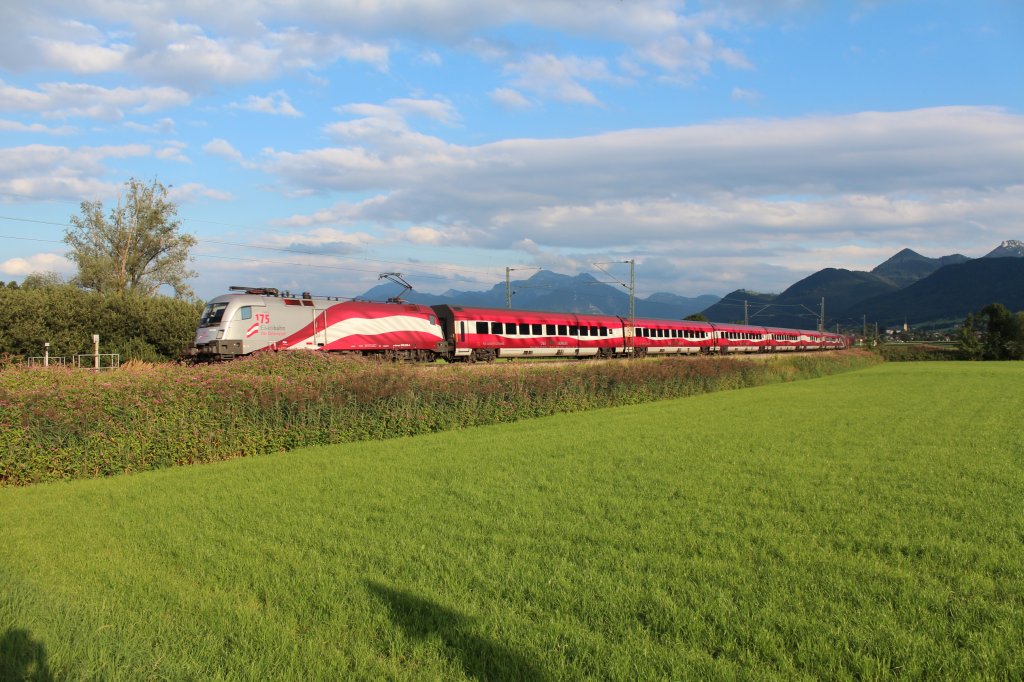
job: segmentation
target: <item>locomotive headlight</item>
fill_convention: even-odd
[[[219,330],[216,335],[216,339],[219,340],[223,339],[224,334],[224,330]]]

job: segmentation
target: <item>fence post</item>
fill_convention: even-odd
[[[92,337],[94,348],[94,371],[98,372],[100,368],[99,347],[99,334],[93,334]]]

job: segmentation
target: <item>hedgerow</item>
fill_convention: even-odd
[[[397,437],[511,421],[559,413],[608,407],[820,376],[862,367],[880,361],[875,354],[852,351],[758,361],[734,358],[674,358],[598,363],[505,363],[488,366],[408,366],[359,361],[306,352],[264,354],[227,364],[191,367],[137,363],[115,372],[95,373],[86,370],[9,368],[0,373],[0,484],[19,485],[64,479],[103,476],[276,452],[302,446]]]

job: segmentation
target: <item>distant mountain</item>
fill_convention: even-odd
[[[1005,257],[1024,257],[1024,242],[1017,240],[1008,240],[1002,242],[999,247],[984,256],[984,258]]]
[[[816,326],[822,297],[825,301],[826,326],[832,329],[837,320],[842,326],[857,327],[857,321],[865,319],[888,326],[902,325],[904,321],[914,324],[952,325],[961,322],[967,314],[994,302],[1002,303],[1015,312],[1024,309],[1024,241],[1010,240],[1003,243],[984,258],[973,260],[959,254],[930,259],[910,249],[904,249],[869,272],[863,272],[825,268],[796,283],[777,296],[741,291],[730,293],[719,303],[702,312],[711,321],[735,322],[744,320],[743,301],[748,301],[748,318],[751,324],[804,328]]]
[[[747,292],[730,294],[719,304],[702,312],[710,321],[725,322],[741,322],[744,318],[742,301],[748,301],[747,318],[751,324],[796,328],[816,328],[823,297],[826,304],[826,319],[832,318],[835,312],[863,299],[898,290],[896,285],[883,278],[871,273],[831,268],[826,268],[799,281],[777,296]]]
[[[587,274],[572,276],[541,270],[525,280],[511,281],[512,306],[517,309],[528,310],[581,312],[627,316],[629,311],[629,295],[626,287],[604,283]],[[637,298],[634,302],[636,316],[669,319],[679,319],[700,311],[718,300],[718,296],[706,295],[690,298],[665,293],[656,293],[647,298]],[[506,306],[506,284],[502,282],[485,291],[468,291],[448,290],[443,295],[423,294],[413,290],[402,295],[403,300],[424,305],[433,305],[443,303],[479,307],[502,308]],[[365,300],[383,301],[400,293],[400,286],[391,283],[374,286],[358,298]]]
[[[990,303],[1000,302],[1012,311],[1024,311],[1024,258],[990,258],[986,257],[944,267],[925,278],[900,290],[860,301],[839,313],[838,318],[857,319],[866,314],[868,320],[891,326],[908,322],[912,325],[942,322],[961,323],[968,313],[975,312]]]
[[[965,256],[957,254],[935,258],[928,258],[908,248],[907,247],[872,270],[872,274],[886,278],[898,287],[904,287],[929,275],[940,268],[948,265],[965,262],[969,259]]]
[[[773,326],[780,326],[766,311],[771,310],[770,305],[778,299],[778,295],[755,292],[743,289],[739,289],[725,295],[721,300],[700,312],[710,321],[721,322],[743,323],[746,315],[751,324],[763,324]]]
[[[683,309],[693,309],[687,315],[700,311],[714,304],[721,298],[714,295],[703,295],[695,297],[685,297],[663,292],[659,292],[650,295],[645,300],[650,303],[655,303],[673,306]]]
[[[1024,241],[1007,240],[983,258],[973,260],[958,254],[929,259],[907,247],[867,273],[827,267],[793,284],[780,294],[768,294],[739,289],[720,299],[711,295],[689,298],[663,292],[635,300],[636,316],[677,320],[700,311],[710,320],[721,322],[743,322],[745,315],[751,324],[796,328],[816,328],[822,297],[825,301],[826,326],[831,329],[837,321],[846,328],[858,328],[862,319],[887,325],[938,323],[958,324],[966,315],[996,301],[1015,311],[1024,310]],[[517,309],[602,313],[626,316],[629,308],[628,290],[621,285],[604,283],[587,274],[572,276],[541,270],[528,279],[512,281],[512,306]],[[507,301],[504,281],[484,291],[450,290],[439,296],[411,291],[402,296],[407,301],[428,305],[442,303],[503,309]],[[399,286],[391,283],[375,286],[360,297],[366,300],[385,300],[399,293]]]

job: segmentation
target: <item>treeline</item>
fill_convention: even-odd
[[[976,313],[967,316],[960,333],[960,350],[965,359],[980,360],[1024,360],[1024,312],[1013,313],[1001,303],[994,303],[986,306]]]
[[[93,353],[92,334],[100,335],[100,353],[119,353],[122,362],[133,359],[154,362],[179,358],[192,342],[203,303],[160,296],[146,296],[129,293],[105,296],[73,285],[47,281],[30,281],[27,277],[24,285],[0,283],[0,357],[9,362],[43,355],[44,343],[50,343],[50,356],[66,356]]]

